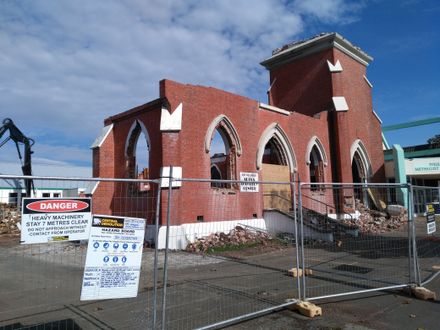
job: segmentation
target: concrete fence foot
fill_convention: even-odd
[[[321,316],[322,314],[322,308],[310,302],[300,301],[298,303],[291,306],[290,309],[297,311],[301,314],[306,316],[312,318],[316,316]]]
[[[288,274],[296,278],[297,277],[302,277],[303,275],[303,269],[297,268],[292,268],[288,270]],[[313,270],[311,269],[305,269],[304,271],[304,275],[306,276],[310,276],[313,275]]]
[[[411,287],[411,294],[412,294],[417,298],[423,300],[435,300],[436,298],[436,293],[427,289],[423,287]]]

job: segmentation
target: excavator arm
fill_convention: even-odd
[[[9,131],[9,136],[4,140],[0,143],[0,147],[6,144],[9,140],[13,140],[16,146],[19,158],[22,163],[22,169],[23,175],[30,176],[32,175],[31,158],[32,152],[31,148],[34,144],[34,140],[25,136],[15,125],[11,119],[7,118],[2,121],[2,126],[0,126],[0,140],[6,132]],[[33,179],[25,179],[26,193],[29,198],[34,188]],[[24,158],[22,155],[20,148],[21,143],[24,147]]]

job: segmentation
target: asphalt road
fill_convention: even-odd
[[[135,298],[83,302],[79,301],[83,267],[85,259],[85,247],[67,243],[39,245],[20,245],[11,242],[0,245],[0,330],[13,325],[27,329],[33,325],[59,322],[50,329],[151,329],[153,322],[154,310],[153,281],[153,250],[144,250],[139,295]],[[294,248],[284,248],[236,259],[196,255],[183,252],[170,252],[165,321],[166,329],[192,329],[279,304],[297,295],[296,280],[288,275],[286,270],[292,267],[295,254]],[[347,296],[338,300],[316,301],[323,310],[322,317],[310,319],[290,310],[283,310],[230,326],[229,329],[438,329],[440,308],[439,301],[421,301],[399,291]],[[316,292],[340,292],[379,285],[385,281],[403,281],[407,262],[405,255],[407,249],[398,249],[395,241],[383,238],[380,243],[393,242],[394,253],[348,253],[336,246],[331,248],[326,245],[311,248],[312,265],[315,272],[310,282]],[[158,324],[162,322],[163,262],[164,255],[162,251],[159,262],[159,284],[156,319]],[[440,294],[440,275],[426,287]],[[437,260],[439,256],[428,255],[423,259],[427,265]],[[434,240],[430,243],[436,246],[440,243]]]

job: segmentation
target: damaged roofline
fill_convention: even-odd
[[[325,33],[316,37],[303,41],[290,44],[283,47],[279,50],[275,50],[271,57],[261,62],[260,64],[269,70],[277,67],[292,61],[333,47],[338,49],[367,67],[373,59],[372,57],[354,45],[338,33]]]
[[[154,100],[139,106],[133,108],[126,111],[113,116],[109,117],[104,120],[104,125],[106,126],[111,124],[112,123],[123,120],[140,112],[152,110],[160,110],[163,106],[168,107],[168,100],[165,98],[158,98]]]

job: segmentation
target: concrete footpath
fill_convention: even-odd
[[[289,310],[285,310],[273,313],[226,328],[229,329],[310,329],[356,329],[360,330],[369,329],[419,329],[432,330],[440,328],[440,275],[425,287],[437,293],[437,299],[424,301],[398,291],[388,292],[382,292],[349,298],[337,300],[333,299],[331,302],[317,301],[316,304],[322,308],[322,316],[311,319]]]

